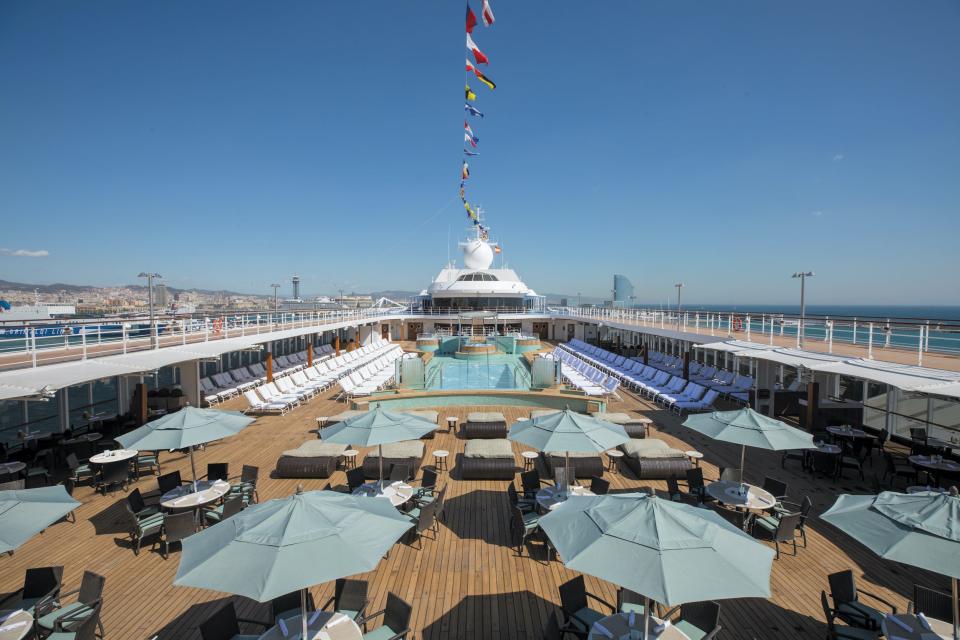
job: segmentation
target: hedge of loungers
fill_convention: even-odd
[[[495,479],[512,480],[516,472],[515,459],[511,442],[505,439],[474,439],[466,443],[464,452],[460,459],[458,467],[461,478],[466,480],[475,479]]]

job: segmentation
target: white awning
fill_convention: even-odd
[[[775,349],[776,347],[755,342],[738,340],[721,340],[714,342],[708,342],[698,345],[700,348],[713,350],[719,352],[729,352],[738,355],[742,355],[738,352],[751,351],[762,351]]]
[[[960,372],[956,372],[938,369],[933,369],[911,365],[864,359],[849,359],[841,362],[825,363],[809,366],[811,370],[859,378],[890,385],[905,391],[914,391],[939,395],[937,389],[948,389],[960,384]]]
[[[792,367],[801,367],[811,368],[818,364],[833,363],[844,361],[846,357],[789,348],[777,348],[771,349],[767,348],[762,350],[752,350],[736,352],[737,357],[749,357],[761,360],[769,361]]]
[[[917,389],[917,391],[931,395],[940,396],[960,400],[960,382],[956,382],[943,385],[933,385],[921,389]]]

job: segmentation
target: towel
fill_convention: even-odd
[[[612,639],[614,638],[613,634],[599,623],[595,623],[592,628],[592,631],[600,634],[604,636]]]
[[[889,614],[888,613],[885,617],[888,622],[892,622],[906,631],[910,632],[914,631],[912,627],[903,621]]]

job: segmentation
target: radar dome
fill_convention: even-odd
[[[482,240],[474,239],[462,244],[465,267],[469,269],[487,269],[491,266],[494,257],[493,250],[489,244]]]

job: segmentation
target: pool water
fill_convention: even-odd
[[[523,364],[511,356],[501,356],[486,358],[479,361],[465,361],[440,356],[432,359],[427,377],[427,389],[529,389],[529,374]]]

